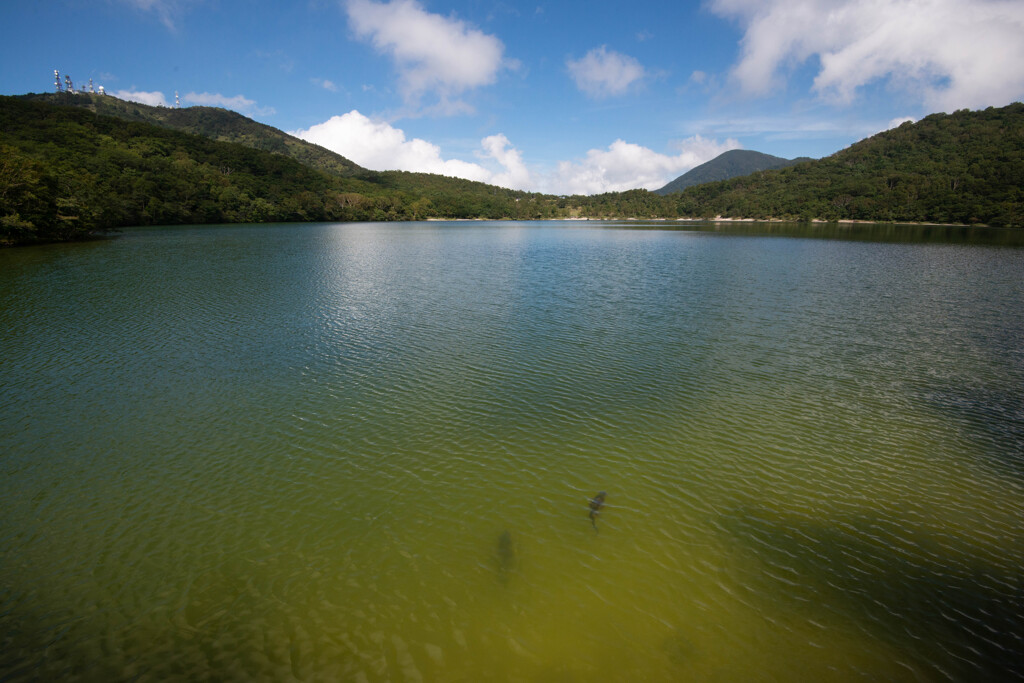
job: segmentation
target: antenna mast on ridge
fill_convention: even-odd
[[[75,94],[73,83],[69,75],[64,75],[64,85],[62,86],[60,74],[58,69],[54,69],[54,88],[56,93],[61,93],[66,92],[71,94]],[[103,85],[98,86],[98,91],[92,78],[88,79],[87,91],[83,86],[83,93],[87,92],[91,94],[99,93],[101,95],[106,95]]]
[[[175,91],[175,109],[180,109],[180,102],[179,95],[178,91]]]

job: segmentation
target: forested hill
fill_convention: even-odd
[[[409,219],[426,217],[459,218],[494,218],[553,217],[554,207],[551,196],[542,202],[540,194],[509,190],[472,181],[433,174],[367,170],[341,155],[229,110],[199,106],[183,108],[156,107],[127,101],[108,95],[63,92],[23,95],[21,99],[61,106],[82,108],[98,114],[169,128],[223,142],[235,143],[257,150],[284,155],[310,168],[344,178],[365,181],[361,183],[342,183],[349,189],[374,196],[376,205],[386,204],[381,211],[373,210],[369,215],[377,220]]]
[[[298,155],[266,150],[280,132],[221,109],[165,110],[159,113],[185,112],[208,135],[247,140],[248,146],[188,133],[173,127],[95,113],[91,108],[52,103],[49,98],[0,97],[0,245],[76,239],[123,226],[281,221],[413,220],[428,218],[546,219],[567,217],[616,218],[678,218],[723,217],[796,220],[814,219],[984,224],[1024,228],[1024,104],[932,116],[871,137],[827,158],[694,187],[665,197],[645,190],[566,197],[523,192],[433,174],[367,171],[336,155],[330,170]]]
[[[291,157],[145,123],[96,114],[88,109],[13,97],[0,97],[0,245],[79,239],[120,227],[142,225],[293,221],[410,220],[439,216],[447,218],[552,217],[553,204],[542,205],[541,196],[460,180],[414,174],[361,172],[360,176],[340,176],[305,166]]]
[[[654,192],[661,195],[665,195],[682,191],[689,187],[751,174],[755,172],[781,168],[812,159],[804,157],[791,160],[751,150],[737,150],[727,151],[715,158],[690,170]]]
[[[1024,227],[1024,104],[1015,103],[1005,107],[934,115],[873,136],[823,159],[725,181],[697,186],[666,199],[675,199],[675,210],[681,215],[770,218],[956,223]]]
[[[224,142],[233,142],[255,149],[281,154],[288,156],[311,168],[342,176],[357,175],[366,172],[363,168],[341,155],[229,110],[214,107],[198,106],[183,108],[156,107],[128,101],[108,95],[63,92],[25,95],[25,99],[53,104],[80,107],[102,115],[113,116],[131,121],[144,122],[166,127]]]

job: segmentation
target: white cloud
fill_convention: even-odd
[[[393,0],[384,4],[370,0],[348,0],[347,7],[350,24],[357,35],[370,41],[378,50],[391,56],[399,72],[402,92],[407,101],[416,102],[425,94],[432,93],[438,97],[441,110],[446,113],[465,112],[468,106],[453,99],[467,90],[495,83],[500,68],[506,64],[503,60],[504,45],[498,38],[484,33],[455,18],[429,13],[416,0]]]
[[[201,93],[189,92],[182,98],[187,102],[203,106],[216,106],[233,109],[247,109],[255,105],[255,102],[241,95],[231,96],[225,96],[219,93],[211,93],[205,92]]]
[[[275,109],[257,107],[256,102],[241,95],[227,96],[217,93],[200,93],[190,92],[180,97],[181,101],[186,104],[227,108],[248,115],[270,115],[275,113]],[[157,91],[150,92],[133,90],[120,90],[108,93],[120,99],[137,102],[153,106],[171,106],[163,92]]]
[[[904,123],[915,123],[917,119],[910,117],[899,117],[891,120],[886,126],[885,130],[889,130],[900,127]]]
[[[506,137],[500,134],[487,137],[481,141],[482,150],[476,154],[482,160],[493,160],[502,170],[496,171],[479,164],[455,159],[444,159],[439,146],[419,138],[407,139],[404,131],[381,121],[375,121],[354,110],[341,116],[335,116],[325,122],[290,134],[336,152],[360,165],[373,170],[399,170],[431,173],[474,180],[516,189],[529,189],[530,175],[522,161],[520,152],[511,147]]]
[[[608,51],[605,45],[591,50],[580,60],[567,60],[566,65],[578,88],[591,97],[600,98],[624,94],[633,85],[645,77],[646,73],[642,65],[633,57],[612,51]]]
[[[185,102],[190,104],[204,106],[221,107],[245,114],[260,115],[270,115],[275,113],[275,109],[257,107],[256,102],[241,95],[231,96],[226,96],[219,93],[211,93],[205,92],[201,93],[189,92],[180,98]]]
[[[136,102],[152,106],[168,106],[166,98],[162,92],[156,91],[150,92],[140,91],[121,90],[111,93],[115,97],[124,100]]]
[[[742,90],[751,95],[767,95],[781,85],[780,71],[816,57],[821,65],[812,87],[822,98],[841,104],[852,102],[859,87],[881,80],[915,95],[933,111],[1006,104],[1024,95],[1024,4],[1018,0],[774,0],[711,0],[710,9],[722,16],[738,19],[743,24],[742,57],[731,73]]]
[[[483,151],[477,154],[482,158],[488,158],[493,159],[505,170],[491,177],[487,182],[504,187],[525,190],[531,189],[532,181],[530,173],[523,161],[521,152],[511,146],[510,142],[503,133],[484,138],[481,142]]]
[[[591,194],[640,188],[657,189],[684,172],[729,150],[740,146],[736,140],[729,139],[722,143],[696,135],[678,143],[678,153],[673,155],[660,154],[642,146],[617,140],[606,150],[590,150],[583,160],[559,162],[555,172],[541,173],[531,170],[524,161],[522,153],[502,133],[482,138],[476,157],[480,163],[445,158],[439,146],[419,138],[408,139],[403,131],[385,122],[373,120],[354,110],[306,129],[290,132],[295,136],[334,151],[362,166],[374,170],[399,170],[432,173],[469,179],[509,188],[558,194]]]
[[[679,175],[731,149],[740,148],[739,143],[733,138],[721,143],[697,135],[678,143],[679,153],[675,155],[665,155],[639,145],[618,139],[605,150],[590,149],[584,159],[574,162],[565,161],[559,162],[556,176],[548,181],[547,191],[559,194],[593,194],[643,188],[651,190],[660,188]]]
[[[171,31],[175,31],[177,26],[177,22],[180,16],[184,11],[184,7],[191,0],[122,0],[124,3],[146,12],[153,12],[164,26]]]
[[[338,92],[339,88],[334,82],[328,79],[324,79],[312,78],[311,82],[315,85],[331,92]]]
[[[682,130],[686,133],[701,134],[716,137],[732,137],[743,138],[757,136],[769,141],[822,139],[835,138],[860,139],[874,134],[885,128],[887,122],[874,119],[862,119],[858,117],[815,116],[786,114],[778,116],[740,117],[734,118],[722,116],[711,119],[689,120]]]

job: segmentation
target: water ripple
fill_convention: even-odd
[[[1022,607],[1024,414],[1018,396],[1024,380],[1020,302],[1019,250],[733,236],[659,230],[424,224],[415,226],[280,226],[138,231],[104,244],[5,254],[0,272],[0,438],[5,508],[0,534],[0,677],[399,680],[553,679],[680,680],[789,680],[798,668],[808,680],[1008,680],[1024,678],[1018,623]],[[607,490],[606,504],[591,523],[589,499]]]

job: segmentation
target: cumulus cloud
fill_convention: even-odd
[[[612,143],[607,150],[590,149],[583,160],[559,162],[557,174],[549,180],[549,192],[560,194],[593,194],[642,188],[652,190],[660,188],[679,175],[731,149],[740,148],[739,143],[734,138],[721,143],[697,135],[678,143],[678,154],[672,155],[661,154],[645,147],[619,139]]]
[[[607,50],[606,45],[591,50],[579,60],[567,60],[566,65],[578,88],[591,97],[600,98],[624,94],[632,86],[647,75],[643,67],[634,57]]]
[[[522,159],[522,155],[520,151],[511,146],[511,142],[502,133],[484,138],[481,142],[482,150],[478,155],[485,159],[489,158],[495,160],[504,170],[500,173],[492,176],[487,182],[504,187],[526,190],[531,189],[532,180],[531,175]]]
[[[157,91],[150,92],[126,90],[120,90],[115,92],[111,93],[114,97],[124,100],[136,102],[152,106],[168,106],[164,93]]]
[[[466,110],[467,106],[456,98],[467,90],[495,83],[500,69],[506,64],[503,60],[504,44],[495,36],[486,34],[458,19],[429,13],[416,0],[395,0],[381,4],[372,0],[349,0],[346,6],[350,23],[357,36],[368,40],[379,50],[392,58],[399,73],[402,93],[408,101],[417,102],[424,94],[433,93],[438,97],[441,109],[447,114]]]
[[[484,138],[481,143],[482,149],[476,154],[481,160],[494,160],[502,170],[496,172],[480,164],[454,159],[445,159],[439,146],[419,138],[407,139],[404,131],[381,121],[375,121],[354,110],[307,129],[291,132],[295,136],[334,151],[362,166],[374,170],[399,170],[431,173],[485,182],[515,189],[528,189],[530,178],[519,152],[511,147],[506,137],[500,134]]]
[[[386,122],[372,120],[354,109],[348,113],[291,134],[334,151],[364,167],[375,170],[398,170],[432,173],[478,181],[509,188],[558,194],[591,194],[640,188],[657,189],[682,173],[717,156],[723,152],[740,146],[736,140],[729,139],[722,143],[698,135],[677,143],[677,154],[662,154],[638,145],[617,140],[605,150],[590,150],[582,160],[558,162],[556,170],[543,173],[531,169],[524,160],[522,154],[504,134],[497,134],[483,138],[475,155],[479,163],[444,157],[440,146],[418,138],[408,139],[403,131]]]
[[[182,97],[183,101],[189,104],[204,106],[220,107],[233,110],[245,114],[269,115],[274,113],[275,109],[257,107],[256,102],[241,95],[231,96],[226,96],[219,93],[211,93],[205,92],[201,93],[189,92]]]
[[[781,71],[816,57],[820,66],[812,88],[823,98],[840,104],[852,102],[859,88],[882,79],[906,92],[914,93],[929,108],[946,111],[1006,104],[1024,93],[1024,3],[1014,0],[711,0],[710,8],[719,15],[738,20],[744,27],[741,58],[731,73],[744,93],[763,96],[782,85]]]

